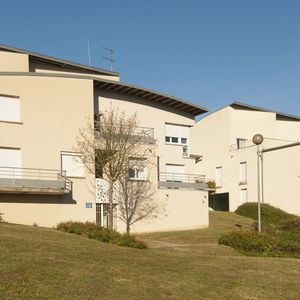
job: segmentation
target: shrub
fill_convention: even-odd
[[[5,214],[1,213],[0,214],[0,223],[3,223],[4,222],[3,215]]]
[[[272,227],[272,225],[276,225],[280,222],[288,219],[296,217],[296,216],[289,214],[278,208],[276,208],[268,204],[261,204],[261,214],[262,226],[265,227]],[[246,203],[242,205],[234,212],[239,215],[257,220],[258,216],[257,211],[257,203]]]
[[[300,219],[299,217],[296,217],[292,218],[279,222],[276,228],[280,230],[287,231],[293,233],[300,234]]]
[[[270,256],[279,256],[300,257],[300,236],[290,233],[277,233],[272,235],[267,233],[259,234],[255,232],[234,232],[220,237],[219,244],[227,245],[235,249],[240,251],[245,254],[251,255]]]
[[[58,230],[70,233],[81,235],[91,239],[94,239],[103,242],[114,244],[121,246],[143,249],[148,248],[144,242],[137,240],[134,236],[127,234],[122,234],[114,230],[102,227],[92,222],[74,222],[70,221],[68,222],[63,222],[58,224],[57,227]]]
[[[208,188],[215,189],[216,187],[216,182],[214,180],[211,180],[207,181],[207,184]]]

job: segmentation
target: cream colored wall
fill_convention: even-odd
[[[142,220],[133,225],[131,229],[132,233],[143,232],[166,231],[195,229],[208,227],[209,220],[208,219],[208,195],[206,191],[184,190],[161,189],[157,191],[157,200],[164,203],[165,213],[154,219]],[[119,230],[124,232],[126,227],[123,222],[119,221]]]
[[[199,154],[203,155],[203,161],[198,164],[199,172],[204,174],[209,178],[215,178],[215,167],[222,166],[223,172],[223,183],[222,188],[217,188],[217,193],[222,193],[229,192],[230,196],[230,210],[233,211],[241,204],[240,199],[240,190],[247,188],[248,194],[248,202],[257,202],[257,163],[256,146],[242,149],[230,151],[230,145],[235,144],[237,138],[245,138],[251,141],[254,134],[260,133],[266,138],[260,148],[266,148],[283,145],[290,142],[275,140],[278,139],[283,139],[295,141],[300,137],[300,122],[290,121],[277,121],[275,113],[240,110],[227,107],[214,113],[199,121],[192,131],[192,138],[195,149],[199,149]],[[296,150],[290,155],[284,155],[284,149],[278,156],[268,153],[264,155],[266,159],[264,182],[266,186],[265,193],[265,198],[266,202],[291,212],[299,214],[299,202],[296,195],[300,193],[300,183],[297,176],[299,155]],[[240,162],[247,162],[247,184],[240,184]],[[282,169],[282,173],[278,171]]]
[[[283,149],[272,152],[268,152],[264,154],[264,195],[265,202],[276,206],[290,213],[300,215],[300,146]]]
[[[0,72],[28,72],[29,68],[28,55],[24,54],[15,53],[6,51],[0,51]]]
[[[165,165],[168,163],[185,165],[185,173],[195,173],[195,159],[184,158],[182,154],[182,146],[166,144],[165,141],[165,123],[173,123],[175,124],[193,126],[194,124],[194,120],[192,116],[182,115],[179,111],[172,110],[172,108],[164,109],[164,106],[145,100],[133,97],[105,92],[96,89],[95,95],[96,99],[99,103],[99,111],[103,112],[111,108],[118,107],[121,113],[123,111],[130,115],[135,114],[136,112],[139,122],[139,126],[154,128],[154,136],[157,142],[157,153],[160,159],[160,171],[165,173]]]
[[[14,147],[21,148],[22,162],[22,167],[61,169],[60,151],[74,151],[75,141],[79,128],[83,127],[87,116],[93,116],[93,81],[86,80],[31,76],[0,76],[0,94],[20,96],[22,124],[15,124],[0,122],[0,147]],[[36,197],[31,195],[32,203],[5,203],[6,195],[0,193],[0,211],[5,213],[5,220],[11,222],[18,222],[24,224],[31,224],[35,221],[38,225],[47,226],[54,226],[58,221],[69,220],[95,220],[95,209],[85,209],[85,202],[95,202],[90,186],[94,183],[93,177],[86,173],[86,179],[71,179],[74,183],[73,199],[77,204],[65,204],[65,200],[61,199],[62,204],[52,204],[53,199],[47,204],[34,204]]]
[[[120,77],[119,76],[111,75],[98,74],[97,72],[89,71],[90,70],[82,71],[77,71],[71,68],[66,66],[62,67],[58,66],[45,62],[30,60],[30,67],[29,67],[31,72],[44,73],[52,73],[65,74],[80,75],[91,76],[100,78],[105,79],[119,81]]]

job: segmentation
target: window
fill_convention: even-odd
[[[20,122],[21,121],[20,110],[20,100],[18,97],[2,96],[0,94],[0,121],[16,122]]]
[[[246,139],[242,138],[237,138],[237,149],[241,149],[246,147]]]
[[[66,176],[69,177],[85,177],[84,166],[80,157],[80,154],[76,153],[68,152],[62,152],[61,155],[61,169],[66,172]]]
[[[222,167],[216,167],[215,182],[216,180],[216,187],[222,187]]]
[[[245,162],[241,162],[240,165],[240,184],[246,184],[247,182],[247,163]]]
[[[131,159],[129,162],[129,170],[128,174],[130,179],[135,180],[147,180],[148,178],[146,163],[146,159]]]
[[[181,125],[165,124],[165,142],[168,143],[182,145],[183,147],[183,156],[188,156],[189,154],[188,148],[189,134],[190,127]]]
[[[241,189],[240,192],[240,203],[242,204],[248,202],[248,196],[247,189]]]

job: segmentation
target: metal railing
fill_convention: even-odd
[[[146,138],[149,138],[154,139],[154,128],[148,127],[143,127],[137,126],[137,128],[136,126],[132,132],[132,135],[135,136]],[[95,136],[96,138],[100,138],[101,136],[101,128],[99,128],[95,127]]]
[[[30,187],[64,189],[71,191],[72,187],[72,182],[66,176],[66,171],[50,169],[23,168],[21,168],[0,166],[0,186],[7,186]]]
[[[174,182],[193,183],[205,183],[205,175],[191,174],[176,173],[160,172],[159,175],[159,181],[170,182]]]
[[[252,141],[253,140],[244,140],[246,141],[241,141],[238,143],[237,143],[230,145],[230,151],[234,151],[236,150],[243,149],[255,146]]]

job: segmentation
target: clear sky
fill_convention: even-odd
[[[43,0],[1,0],[0,43],[82,63],[88,65],[87,38],[90,42],[92,65],[108,69],[110,64],[101,57],[106,54],[102,46],[113,47],[116,52],[116,71],[120,72],[122,81],[136,84],[173,95],[201,105],[213,110],[235,101],[239,101],[293,114],[300,114],[300,1],[285,0],[122,0]]]

